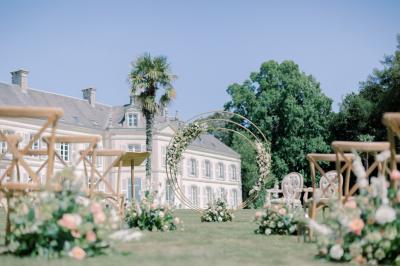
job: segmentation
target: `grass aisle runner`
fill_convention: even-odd
[[[146,232],[142,241],[126,243],[119,246],[119,250],[130,251],[129,255],[116,254],[91,258],[81,262],[75,261],[67,258],[47,261],[40,258],[18,258],[11,256],[4,256],[0,257],[0,266],[31,266],[54,265],[60,266],[83,265],[103,266],[108,265],[124,266],[139,265],[155,265],[194,266],[199,265],[206,266],[261,265],[276,265],[301,266],[336,265],[313,259],[315,252],[315,246],[311,244],[298,243],[296,237],[282,236],[269,236],[257,235],[252,232],[257,227],[252,221],[255,210],[245,210],[235,213],[234,223],[201,223],[199,214],[185,210],[178,210],[175,214],[185,222],[184,231],[167,232],[163,233],[157,232]],[[0,222],[1,230],[4,230],[4,212],[0,210]],[[339,264],[343,266],[348,264]]]

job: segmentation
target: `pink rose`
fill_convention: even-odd
[[[80,232],[77,230],[73,230],[72,229],[71,234],[74,238],[80,238],[81,236]]]
[[[151,209],[153,210],[157,208],[157,204],[156,203],[152,203],[150,206]]]
[[[262,216],[262,212],[261,211],[257,211],[255,214],[255,218],[258,219]]]
[[[278,210],[278,213],[282,216],[286,214],[286,209],[282,208]]]
[[[106,217],[103,211],[99,212],[94,214],[94,221],[96,224],[100,224],[104,222],[105,222],[106,218]]]
[[[362,230],[364,226],[364,223],[362,219],[358,218],[357,218],[353,220],[348,224],[350,225],[348,225],[351,230],[357,235],[361,235]]]
[[[391,179],[391,180],[396,181],[400,181],[400,171],[395,169],[393,170],[392,171],[390,175]]]
[[[87,232],[86,235],[86,240],[90,243],[91,243],[95,242],[97,238],[95,233],[91,230]]]
[[[86,252],[81,248],[77,246],[73,248],[72,248],[68,254],[69,254],[69,256],[74,258],[78,260],[83,260],[86,256]]]
[[[96,202],[95,202],[91,204],[90,211],[94,214],[101,212],[103,212],[103,208],[102,208],[101,204],[100,204]]]
[[[64,214],[63,216],[58,222],[59,225],[66,228],[70,230],[75,230],[81,224],[82,220],[82,219],[79,215],[75,214]]]

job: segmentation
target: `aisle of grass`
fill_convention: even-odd
[[[314,259],[315,248],[313,244],[298,243],[296,237],[255,235],[253,232],[255,225],[252,221],[254,210],[244,210],[236,213],[235,221],[231,223],[212,224],[200,223],[199,215],[190,211],[176,211],[177,215],[185,221],[185,230],[165,233],[155,232],[147,232],[141,241],[122,244],[117,249],[121,251],[129,251],[128,256],[117,253],[107,256],[102,256],[88,259],[82,262],[78,262],[68,258],[47,261],[43,259],[33,258],[18,258],[11,256],[0,256],[1,266],[12,266],[19,265],[23,266],[60,265],[94,265],[98,266],[107,265],[116,265],[120,266],[129,265],[188,265],[192,266],[201,265],[209,266],[226,265],[294,265],[298,266],[335,265]],[[0,220],[4,220],[4,215],[0,214]]]

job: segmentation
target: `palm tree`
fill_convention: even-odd
[[[173,88],[172,83],[177,77],[172,74],[170,66],[165,56],[157,56],[152,58],[150,54],[146,53],[135,60],[132,64],[132,69],[129,76],[129,80],[131,85],[131,93],[136,95],[136,101],[141,107],[141,109],[146,121],[146,150],[152,152],[152,142],[154,118],[157,113],[174,99],[176,95],[175,89]],[[146,160],[146,178],[147,186],[151,187],[151,157]]]

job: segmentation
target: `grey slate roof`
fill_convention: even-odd
[[[60,121],[60,123],[68,124],[93,129],[102,130],[109,126],[111,121],[111,127],[116,128],[121,127],[120,121],[122,120],[125,114],[126,106],[109,106],[97,102],[93,108],[86,100],[39,90],[29,89],[24,92],[19,86],[0,82],[0,106],[34,106],[59,107],[64,110],[64,115]],[[239,159],[239,154],[224,144],[212,135],[204,134],[192,143],[189,147],[214,151],[234,157]],[[184,124],[182,121],[165,119],[164,117],[156,117],[154,126],[156,130],[160,130],[167,126],[170,126],[176,129]]]

